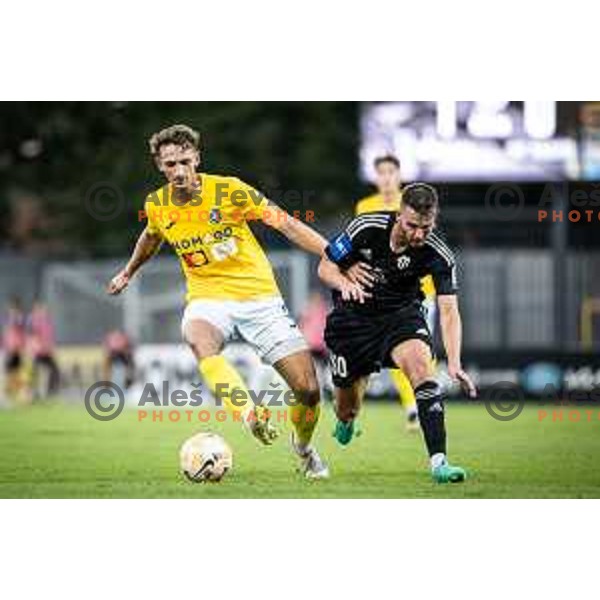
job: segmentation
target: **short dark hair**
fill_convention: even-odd
[[[408,206],[421,216],[428,215],[439,210],[439,200],[437,191],[433,186],[423,183],[414,183],[407,186],[402,189],[402,206]]]
[[[398,169],[400,169],[400,162],[398,158],[393,155],[389,154],[378,157],[374,160],[374,168],[377,169],[381,165],[386,163],[390,163],[394,165]]]
[[[189,126],[181,124],[175,124],[160,131],[152,135],[149,141],[150,151],[153,157],[157,157],[163,145],[173,144],[181,146],[185,148],[190,147],[196,150],[200,150],[200,134]]]

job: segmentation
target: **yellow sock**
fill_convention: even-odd
[[[247,387],[239,373],[225,357],[219,355],[202,359],[199,363],[199,370],[205,382],[215,398],[220,398],[224,406],[232,412],[243,413],[252,403]],[[240,392],[235,393],[236,390],[240,390]]]
[[[416,398],[411,384],[407,377],[401,369],[391,369],[390,374],[391,378],[399,394],[399,398],[406,412],[412,412],[416,411]]]
[[[295,429],[297,442],[299,446],[304,447],[309,446],[320,415],[320,403],[313,407],[300,404],[289,409],[291,421]]]

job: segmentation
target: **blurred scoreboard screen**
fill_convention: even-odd
[[[577,140],[579,103],[547,101],[411,101],[363,103],[361,115],[361,176],[366,180],[373,181],[373,160],[378,156],[392,153],[401,160],[403,180],[452,181],[556,181],[579,178],[580,171]]]
[[[582,105],[580,112],[580,122],[581,124],[580,133],[581,178],[588,180],[600,180],[600,102],[587,102]]]

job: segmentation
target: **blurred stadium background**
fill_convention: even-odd
[[[550,383],[563,390],[589,390],[600,383],[600,267],[599,204],[594,195],[600,174],[600,103],[588,102],[507,102],[265,103],[261,102],[121,103],[3,103],[0,107],[0,229],[0,309],[4,316],[11,297],[19,297],[28,312],[36,299],[46,304],[53,324],[63,397],[81,398],[81,391],[102,374],[102,342],[109,330],[125,330],[136,346],[138,374],[148,369],[171,369],[169,377],[195,378],[194,365],[164,364],[177,356],[186,361],[179,330],[184,284],[175,257],[165,248],[121,299],[106,297],[103,286],[127,257],[142,226],[137,216],[146,194],[162,184],[146,150],[148,135],[168,124],[185,121],[203,133],[203,170],[240,176],[289,209],[314,210],[314,227],[327,235],[351,218],[355,202],[369,192],[373,158],[391,152],[401,160],[403,181],[424,180],[438,185],[443,199],[442,227],[452,245],[460,250],[465,363],[482,387],[498,381],[515,381],[530,396]],[[300,316],[312,291],[327,294],[319,285],[311,258],[292,250],[277,235],[258,225],[259,234],[274,262],[282,288],[295,315]],[[566,214],[573,208],[593,211],[592,222],[571,222]],[[389,396],[391,389],[383,376],[373,382],[372,395]],[[563,219],[539,219],[539,208],[564,211]]]

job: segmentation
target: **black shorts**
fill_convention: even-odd
[[[123,352],[109,352],[109,361],[111,365],[118,364],[120,363],[126,367],[133,367],[133,357],[131,353]]]
[[[22,364],[22,357],[21,353],[17,352],[11,352],[6,354],[4,360],[4,364],[5,372],[9,373],[20,369]]]
[[[34,365],[39,366],[44,366],[52,369],[56,367],[56,362],[52,354],[44,354],[43,355],[39,355],[34,358]]]
[[[365,313],[350,307],[337,307],[328,315],[325,333],[325,340],[329,349],[333,382],[336,387],[343,388],[350,387],[354,381],[382,369],[395,367],[391,357],[392,350],[399,344],[407,340],[416,339],[422,340],[432,348],[432,342],[424,311],[419,302],[404,308],[379,314]]]

